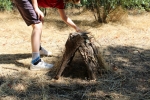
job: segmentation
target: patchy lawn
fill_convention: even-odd
[[[105,60],[110,64],[116,65],[114,66],[117,68],[110,73],[105,73],[100,76],[95,82],[87,80],[87,76],[81,73],[84,66],[77,66],[76,61],[74,64],[75,68],[74,72],[67,75],[64,74],[58,81],[53,79],[56,73],[57,65],[61,58],[63,54],[64,46],[70,32],[74,32],[74,30],[61,21],[58,14],[52,9],[45,18],[42,37],[42,46],[48,50],[53,52],[53,57],[42,57],[43,60],[49,63],[54,63],[55,67],[51,71],[47,72],[31,71],[29,69],[31,58],[31,54],[30,37],[32,28],[27,26],[26,25],[17,11],[14,13],[0,13],[0,68],[0,99],[3,100],[150,100],[150,13],[135,14],[131,12],[122,21],[113,23],[103,24],[99,24],[96,22],[91,12],[85,11],[81,13],[78,10],[73,12],[67,12],[68,16],[78,25],[83,29],[90,32],[96,39],[99,43]]]

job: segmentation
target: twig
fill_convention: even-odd
[[[3,67],[1,68],[8,69],[18,71],[20,71],[18,69],[7,67]]]

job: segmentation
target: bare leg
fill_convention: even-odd
[[[31,40],[32,52],[35,52],[39,53],[40,41],[41,41],[42,27],[42,23],[37,23],[39,24],[34,24],[32,25],[33,29],[31,37]]]
[[[31,37],[31,41],[32,51],[32,64],[31,62],[30,70],[48,70],[52,68],[53,66],[53,64],[49,64],[44,62],[44,61],[40,59],[40,54],[39,49],[41,40],[42,28],[42,23],[37,23],[39,24],[32,24],[33,29]]]

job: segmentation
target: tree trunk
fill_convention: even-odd
[[[62,61],[59,69],[58,70],[57,75],[56,73],[55,79],[59,79],[66,66],[71,63],[72,60],[74,56],[76,51],[78,50],[80,53],[82,57],[84,62],[85,62],[87,70],[88,70],[89,79],[92,80],[96,80],[97,78],[97,76],[102,69],[105,69],[105,64],[101,57],[99,52],[97,51],[99,51],[95,45],[95,44],[91,42],[91,38],[89,38],[87,34],[88,34],[87,32],[83,32],[81,33],[72,33],[70,34],[68,39],[65,45],[65,49],[66,49],[63,55]]]

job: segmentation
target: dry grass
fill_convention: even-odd
[[[56,67],[49,72],[36,72],[28,70],[31,58],[31,50],[30,43],[31,27],[27,27],[22,19],[18,13],[13,14],[9,13],[0,13],[0,52],[0,100],[149,100],[150,98],[150,13],[145,13],[137,15],[128,15],[125,21],[118,22],[114,23],[103,24],[101,25],[94,21],[94,16],[90,12],[86,11],[80,14],[79,10],[71,13],[67,11],[68,14],[74,22],[78,24],[82,28],[90,32],[96,38],[100,45],[103,54],[107,62],[113,65],[114,72],[108,73],[104,73],[97,81],[93,82],[88,81],[86,73],[84,70],[84,64],[81,58],[75,58],[80,62],[73,62],[74,68],[66,70],[71,72],[64,75],[61,79],[56,81],[53,78],[57,69]],[[55,11],[51,11],[45,19],[44,28],[43,26],[42,45],[48,50],[53,52],[53,57],[42,57],[46,62],[58,64],[61,59],[65,43],[68,37],[69,32],[70,33],[75,31],[62,22],[57,14],[54,14]],[[80,15],[75,15],[77,13]]]

